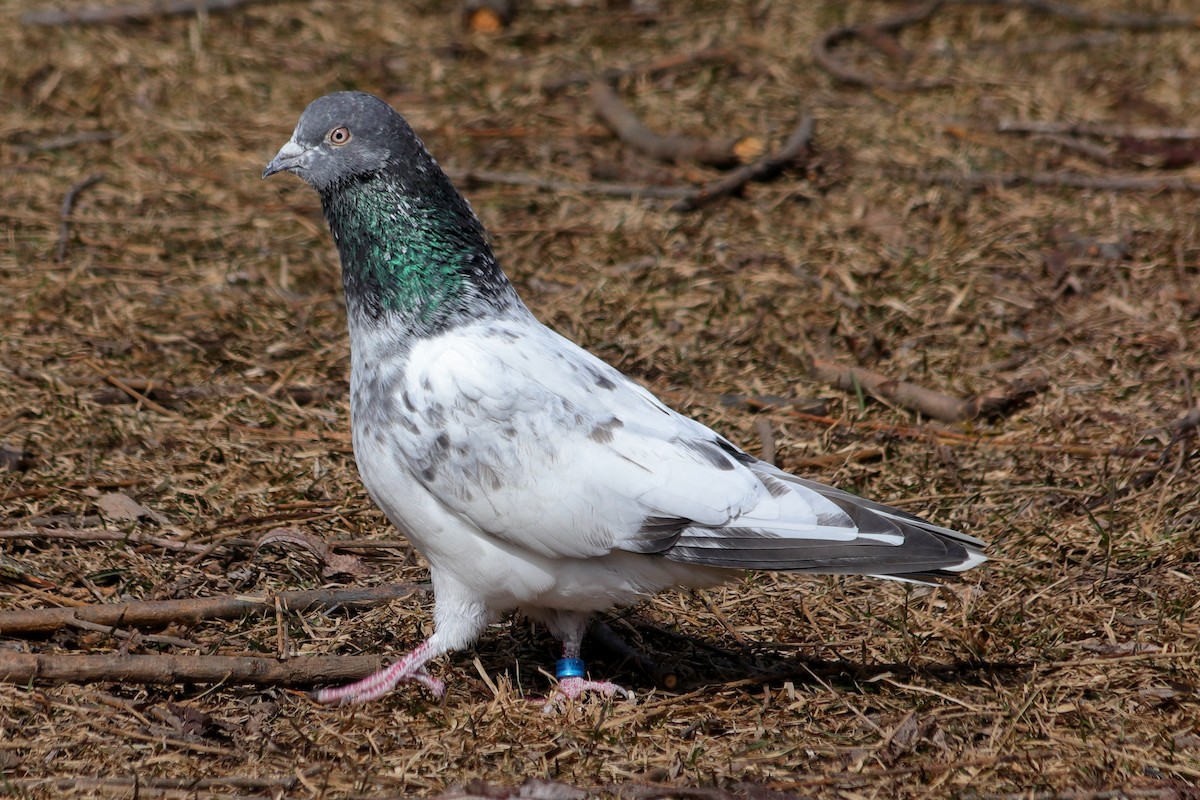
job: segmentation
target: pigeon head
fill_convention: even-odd
[[[398,337],[429,335],[479,317],[513,312],[524,308],[494,258],[482,224],[402,116],[377,97],[362,92],[339,92],[316,99],[303,111],[292,136],[267,166],[263,177],[286,171],[297,175],[317,191],[341,258],[352,331],[366,324],[390,325]]]
[[[265,169],[263,178],[285,171],[296,174],[319,192],[324,192],[355,177],[374,174],[393,166],[429,158],[404,119],[380,98],[361,92],[340,92],[324,96],[310,103],[301,116],[292,136]]]

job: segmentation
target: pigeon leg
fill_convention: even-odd
[[[444,696],[445,688],[443,681],[430,675],[425,666],[428,661],[447,652],[467,646],[476,639],[487,623],[487,613],[469,602],[461,602],[453,586],[446,586],[434,608],[435,631],[428,639],[395,663],[361,680],[344,686],[321,689],[314,695],[317,703],[343,705],[365,703],[383,696],[402,682],[415,682],[425,687],[437,698]],[[434,575],[435,591],[438,586],[438,576]]]
[[[563,641],[562,657],[556,664],[557,687],[546,700],[543,709],[544,713],[555,713],[565,700],[575,700],[587,693],[595,693],[605,697],[620,696],[631,701],[635,700],[632,692],[612,682],[587,680],[584,662],[579,656],[583,637],[587,624],[587,616],[561,614],[550,627],[553,633]]]
[[[408,681],[422,684],[438,699],[445,691],[444,683],[427,672],[424,665],[430,659],[439,654],[432,645],[437,634],[393,664],[356,682],[338,687],[320,689],[315,695],[317,703],[339,705],[360,704],[382,697],[402,682]]]

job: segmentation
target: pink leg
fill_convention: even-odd
[[[365,703],[383,696],[401,682],[410,681],[423,685],[438,699],[445,691],[444,683],[427,672],[423,665],[437,653],[431,652],[430,643],[426,641],[398,661],[386,668],[354,683],[337,687],[321,689],[314,695],[317,703],[343,705]]]

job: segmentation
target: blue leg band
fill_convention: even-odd
[[[570,678],[584,677],[585,673],[585,665],[583,660],[579,658],[562,658],[557,661],[555,667],[555,675],[558,680]]]

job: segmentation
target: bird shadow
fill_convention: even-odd
[[[937,664],[921,664],[821,658],[808,653],[780,651],[770,640],[734,649],[721,646],[705,639],[662,626],[633,614],[598,621],[590,628],[582,653],[593,676],[608,679],[641,693],[650,688],[673,693],[735,688],[750,692],[788,682],[800,686],[826,686],[865,694],[881,680],[906,681],[916,678],[953,685],[976,685],[1021,682],[1034,666],[1026,662],[976,659]],[[556,657],[558,645],[544,630],[522,635],[517,625],[511,637],[487,637],[479,642],[474,656],[490,674],[505,675],[525,692],[539,692],[551,685],[546,673]]]

